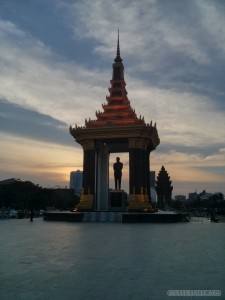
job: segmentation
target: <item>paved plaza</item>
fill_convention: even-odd
[[[1,239],[0,256],[0,300],[34,299],[47,300],[124,300],[199,299],[225,299],[225,223],[211,223],[206,219],[196,219],[186,223],[152,224],[91,223],[46,222],[39,218],[32,223],[27,219],[0,220],[0,235]],[[168,290],[221,290],[221,296],[205,297],[182,297],[168,296]]]

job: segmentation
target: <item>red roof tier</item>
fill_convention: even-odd
[[[124,78],[124,66],[121,57],[118,57],[118,51],[117,56],[114,61],[113,68],[113,74],[111,82],[110,80],[111,86],[109,90],[110,95],[106,97],[107,104],[102,104],[103,112],[96,112],[97,120],[90,120],[86,121],[85,125],[86,127],[99,126],[124,125],[131,124],[145,124],[144,120],[140,118],[138,119],[134,109],[130,106],[130,102],[127,96],[127,92],[125,88],[126,84]]]
[[[112,78],[110,81],[111,87],[108,88],[110,95],[106,96],[107,104],[102,104],[103,112],[96,112],[96,120],[86,120],[85,124],[86,128],[92,127],[101,126],[105,127],[115,125],[145,124],[144,118],[138,118],[136,114],[134,109],[130,106],[130,102],[127,96],[126,85],[124,78],[124,66],[122,60],[120,56],[119,41],[119,37],[118,39],[117,50],[117,54],[113,64],[113,71]]]

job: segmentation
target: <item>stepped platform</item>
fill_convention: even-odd
[[[48,211],[43,214],[43,220],[46,221],[58,221],[75,222],[82,222],[84,214],[85,213],[75,212],[77,213],[66,211]]]
[[[181,213],[170,212],[164,211],[157,211],[159,212],[151,213],[137,213],[139,212],[133,213],[124,213],[122,217],[122,222],[125,223],[172,223],[179,222],[183,221],[183,217]]]
[[[129,212],[108,211],[88,212],[79,212],[57,211],[50,211],[44,213],[43,219],[46,221],[53,221],[76,222],[100,222],[105,223],[103,222],[120,223],[174,223],[178,222],[187,221],[187,220],[183,214],[179,213],[172,212],[160,211],[153,213]]]

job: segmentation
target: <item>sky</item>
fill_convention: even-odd
[[[138,0],[11,0],[0,0],[0,181],[11,177],[31,181],[44,187],[69,186],[69,172],[83,168],[83,151],[81,146],[75,142],[69,132],[69,126],[75,124],[83,126],[86,118],[96,119],[94,111],[101,110],[106,97],[112,76],[112,64],[116,55],[117,31],[120,30],[120,48],[125,70],[125,77],[129,99],[138,116],[144,116],[146,123],[156,122],[161,145],[151,154],[151,170],[158,174],[163,164],[172,179],[173,195],[184,194],[197,191],[218,192],[225,193],[225,20],[225,0]],[[128,179],[128,154],[121,154],[121,159],[124,163],[124,170],[122,187],[126,187]],[[114,156],[111,154],[110,165],[111,171]]]

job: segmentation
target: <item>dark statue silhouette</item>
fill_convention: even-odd
[[[115,185],[115,189],[117,189],[117,186],[120,191],[121,187],[121,181],[122,175],[123,163],[120,162],[120,158],[118,156],[116,159],[116,163],[113,164],[114,173]]]

